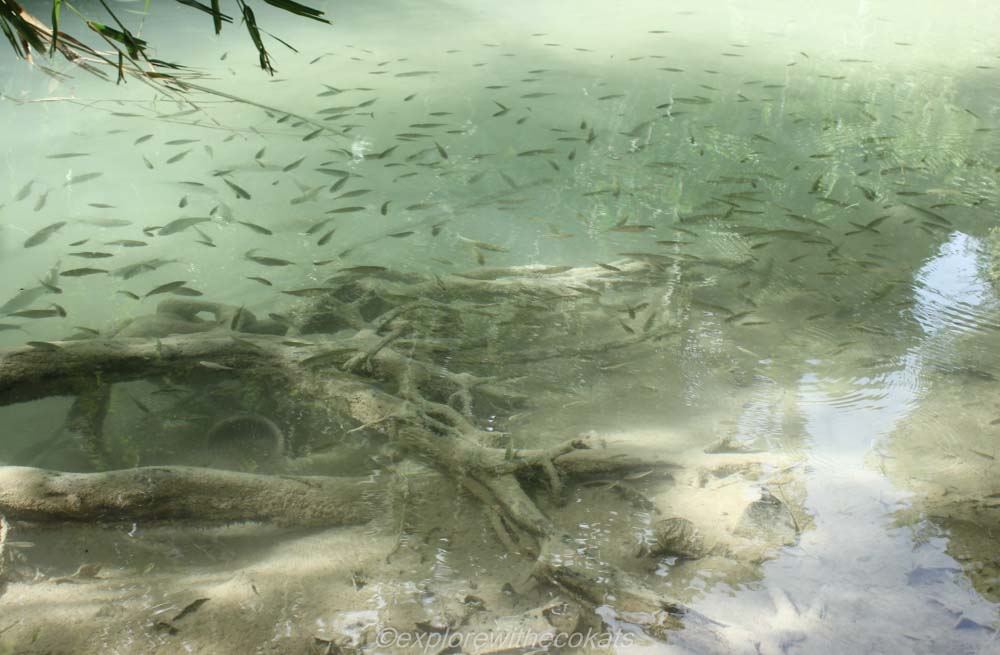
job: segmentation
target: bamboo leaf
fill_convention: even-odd
[[[140,51],[145,48],[146,42],[143,40],[115,29],[111,27],[96,21],[88,20],[85,22],[89,28],[101,35],[107,38],[123,44],[129,51],[130,58],[135,59]]]
[[[270,62],[270,57],[263,43],[261,35],[252,10],[243,0],[237,0],[242,11],[244,20],[252,40],[255,46],[258,51],[261,68],[273,75],[274,70]]]
[[[262,28],[259,29],[263,32],[283,45],[294,52],[298,53],[299,51],[289,43],[278,37],[272,33]]]
[[[222,26],[222,17],[223,15],[220,10],[219,0],[211,0],[211,10],[215,32],[217,35],[220,34]]]
[[[22,57],[30,57],[30,47],[43,54],[46,50],[46,45],[36,26],[24,19],[20,12],[20,7],[10,8],[0,1],[0,7],[4,12],[2,16],[5,20],[6,28],[4,28],[5,33],[9,30],[16,33],[23,42],[22,46],[16,49]],[[25,49],[24,45],[30,46]]]
[[[104,0],[100,0],[101,4],[113,19],[119,27],[124,39],[123,43],[127,48],[130,58],[136,60],[140,54],[144,54],[144,50],[146,42],[133,35],[117,17]]]
[[[213,23],[216,16],[216,14],[213,8],[197,0],[177,0],[178,3],[194,8],[213,16]],[[231,23],[233,19],[228,15],[220,12],[218,15],[218,25],[216,31],[217,35],[221,30],[221,23],[224,22]],[[218,10],[218,1],[214,2],[214,9]]]
[[[302,17],[309,18],[323,23],[330,24],[329,21],[322,17],[324,12],[307,6],[291,0],[263,0],[268,4],[292,13]]]
[[[55,53],[57,46],[59,35],[59,23],[62,0],[53,0],[52,15],[52,39],[50,51],[50,56]]]
[[[24,53],[19,43],[10,26],[4,18],[0,16],[0,30],[2,30],[10,43],[12,48],[17,56],[24,59]]]

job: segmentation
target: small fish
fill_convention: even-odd
[[[39,282],[48,292],[56,294],[62,294],[63,290],[55,285],[53,281],[39,279]]]
[[[99,218],[94,219],[82,219],[78,222],[85,224],[108,228],[113,227],[122,227],[132,225],[132,221],[121,219]]]
[[[15,196],[14,199],[15,202],[21,201],[28,197],[31,193],[32,187],[35,182],[32,180],[25,184],[18,192]]]
[[[251,199],[251,195],[244,189],[238,185],[232,182],[226,178],[222,178],[225,183],[233,190],[237,198],[247,199],[247,200]]]
[[[142,273],[154,271],[166,265],[180,261],[178,260],[165,260],[157,258],[153,258],[126,266],[112,271],[113,276],[125,279],[130,279]]]
[[[335,193],[341,189],[349,181],[349,177],[345,176],[333,183],[329,189],[330,193]]]
[[[198,364],[203,367],[212,370],[228,371],[235,370],[231,367],[227,366],[213,362],[209,361],[199,361]]]
[[[373,159],[382,159],[387,157],[393,153],[397,148],[399,146],[393,146],[379,153],[374,153],[366,156],[366,158]]]
[[[478,250],[485,250],[487,251],[504,253],[509,252],[509,249],[502,246],[467,238],[461,235],[457,235],[459,239],[471,245]]]
[[[325,245],[329,242],[336,230],[337,229],[332,229],[325,234],[317,241],[317,245],[321,246]]]
[[[311,235],[317,232],[334,219],[330,218],[327,218],[311,226],[306,230],[305,234]]]
[[[138,145],[147,141],[153,138],[154,134],[148,134],[141,136],[135,140],[133,145]]]
[[[229,329],[233,331],[237,330],[240,325],[240,320],[243,315],[245,306],[241,305],[237,310],[233,316],[230,322]]]
[[[548,155],[555,154],[556,150],[549,148],[542,149],[535,149],[518,152],[516,156],[522,157],[542,155]]]
[[[102,176],[103,172],[92,172],[70,177],[66,180],[64,186],[70,186],[74,184],[80,184],[97,178]]]
[[[54,317],[65,317],[67,313],[64,308],[54,303],[50,306],[54,309],[31,309],[14,312],[7,315],[23,318],[34,319]]]
[[[609,229],[609,231],[628,233],[636,233],[643,232],[656,228],[652,225],[638,224],[629,224],[621,223]]]
[[[371,189],[355,189],[341,194],[335,198],[337,200],[349,198],[362,196],[367,194],[371,192]]]
[[[129,240],[118,240],[109,242],[105,242],[104,245],[112,245],[126,247],[139,247],[148,246],[147,242],[136,240]]]
[[[304,161],[307,158],[304,156],[293,162],[283,167],[282,172],[288,172],[293,170],[300,166]]]
[[[48,189],[47,191],[40,195],[33,208],[33,211],[37,212],[44,208],[46,204],[49,193]]]
[[[322,185],[310,189],[301,195],[290,200],[290,204],[294,205],[301,204],[305,202],[315,200],[319,192],[323,189]],[[331,191],[334,189],[331,186]]]
[[[123,295],[135,300],[140,300],[141,298],[140,296],[132,292],[125,290],[120,290],[115,293]]]
[[[297,297],[320,297],[329,295],[334,289],[330,287],[318,287],[314,288],[306,288],[286,291],[282,291],[281,293]]]
[[[386,201],[381,205],[380,210],[381,215],[385,216],[388,212],[388,208],[391,201]]]
[[[244,253],[244,258],[259,264],[267,266],[283,266],[294,265],[294,262],[282,259],[265,256],[259,256],[254,254],[257,249],[252,249]]]
[[[61,272],[61,276],[66,277],[79,277],[103,273],[106,274],[110,272],[105,269],[90,268],[84,267],[81,268],[72,269]]]
[[[362,265],[350,267],[340,269],[341,272],[356,273],[368,274],[382,272],[389,270],[385,267],[368,265]]]
[[[158,229],[157,235],[161,236],[165,236],[183,231],[190,227],[212,220],[206,217],[189,217],[177,219]]]
[[[144,297],[149,297],[149,296],[172,292],[183,287],[187,284],[187,281],[174,281],[156,287],[147,293],[146,293]]]
[[[404,238],[409,236],[415,233],[414,231],[405,231],[389,234],[385,235],[392,238]]]
[[[68,223],[65,221],[60,221],[49,225],[41,229],[32,235],[23,243],[23,247],[26,248],[34,247],[43,243]]]
[[[184,159],[192,150],[188,149],[181,152],[167,159],[165,163],[170,164],[175,163]]]
[[[37,350],[53,352],[64,350],[61,346],[50,342],[40,341],[29,341],[25,344]]]
[[[64,159],[81,157],[88,156],[92,153],[66,152],[67,153],[60,153],[52,155],[49,155],[45,158],[50,159]]]
[[[272,231],[264,227],[257,224],[245,221],[235,221],[238,223],[260,234],[267,235],[273,235]]]
[[[321,168],[317,168],[316,171],[327,175],[338,177],[342,177],[346,178],[351,176],[353,174],[346,170],[339,169]]]
[[[272,282],[264,278],[255,276],[245,277],[248,279],[254,281],[266,286],[273,286]]]
[[[349,206],[347,207],[336,208],[325,212],[330,214],[339,213],[352,213],[366,210],[365,206]]]

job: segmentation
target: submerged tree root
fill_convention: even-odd
[[[222,377],[250,380],[264,376],[288,404],[315,407],[351,425],[348,433],[363,432],[387,442],[400,454],[421,459],[451,478],[482,503],[499,540],[513,553],[534,561],[534,578],[557,587],[587,607],[612,612],[618,620],[641,625],[654,637],[680,626],[684,618],[708,627],[716,625],[675,601],[658,594],[580,547],[579,541],[553,524],[529,494],[539,480],[559,502],[567,478],[673,465],[604,446],[595,437],[569,439],[551,449],[498,448],[497,434],[477,426],[477,404],[514,408],[527,402],[527,396],[503,381],[473,372],[456,373],[433,359],[436,352],[460,353],[479,337],[457,341],[441,334],[439,316],[457,311],[455,303],[472,313],[512,294],[527,302],[591,302],[594,288],[636,285],[649,268],[630,264],[616,274],[594,269],[562,279],[563,271],[498,270],[481,279],[454,276],[430,281],[401,275],[347,280],[339,288],[340,297],[318,302],[300,321],[327,335],[351,328],[353,336],[303,339],[232,332],[223,326],[206,332],[159,338],[120,338],[59,342],[44,348],[17,348],[0,353],[0,406],[60,394],[75,394],[83,382],[98,377],[105,384],[169,375],[176,384]],[[373,519],[372,494],[384,492],[382,481],[327,477],[265,476],[185,467],[151,467],[81,475],[18,467],[0,467],[0,512],[13,519],[77,521],[165,520],[180,519],[199,521],[261,520],[288,525],[344,525]],[[664,334],[670,326],[658,325],[661,308],[654,304],[643,322],[646,328],[620,338],[566,348],[545,347],[524,353],[523,361],[591,354],[630,346]],[[586,311],[615,315],[611,307],[597,304]],[[285,471],[304,470],[300,460],[288,460]]]

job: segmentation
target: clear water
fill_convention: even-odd
[[[638,252],[669,256],[670,282],[615,294],[606,304],[621,306],[610,326],[640,302],[663,303],[679,329],[669,338],[580,358],[559,358],[516,369],[535,402],[528,410],[496,418],[522,448],[592,432],[670,456],[700,451],[725,436],[787,467],[803,530],[793,544],[775,546],[762,561],[730,568],[716,561],[662,562],[644,575],[728,628],[717,652],[999,653],[997,528],[1000,346],[1000,186],[1000,5],[988,2],[628,2],[383,2],[321,4],[335,24],[327,27],[261,7],[258,21],[300,51],[269,41],[277,75],[260,72],[251,43],[238,25],[212,37],[210,18],[179,5],[156,3],[141,32],[162,58],[199,66],[202,85],[257,104],[192,92],[198,111],[134,80],[116,87],[76,71],[60,82],[8,57],[3,62],[0,303],[38,285],[53,267],[117,269],[155,257],[174,262],[130,279],[103,273],[58,279],[61,290],[9,311],[62,305],[67,318],[1,318],[24,329],[0,331],[0,347],[67,338],[79,325],[104,332],[119,321],[152,313],[161,295],[132,299],[173,280],[262,317],[302,302],[277,290],[317,286],[338,268],[366,265],[439,276],[491,266],[625,266]],[[26,642],[61,638],[80,652],[302,652],[352,610],[391,623],[391,607],[415,588],[503,585],[509,560],[469,501],[453,534],[437,547],[407,543],[411,558],[397,570],[381,562],[393,532],[165,533],[159,528],[18,528],[36,547],[19,550],[19,565],[53,579],[92,559],[114,573],[98,587],[20,581],[0,597],[0,652],[29,652]],[[5,406],[0,460],[61,470],[91,470],[84,453],[57,434],[72,398]],[[150,615],[176,588],[212,580],[216,607],[232,592],[232,606],[212,617],[230,638],[215,641],[205,626],[172,637],[156,632]],[[126,395],[110,420],[118,466],[203,462],[204,457],[146,432]],[[625,503],[581,490],[565,521],[580,520],[582,538],[610,550],[652,519]],[[362,565],[379,593],[324,597],[314,586]],[[568,346],[587,334],[588,311],[546,318]],[[618,652],[705,652],[682,632]],[[683,516],[685,492],[636,479],[635,485]],[[164,236],[142,229],[197,215],[211,248],[191,229]],[[156,405],[178,422],[213,412],[188,398],[176,406]],[[265,268],[243,257],[252,248],[296,265]],[[67,224],[38,246],[23,247],[30,235],[60,220]],[[350,181],[333,194],[323,167],[350,170]],[[448,518],[426,508],[412,534]],[[113,4],[138,24],[142,2]],[[334,128],[306,141],[313,128],[287,111]],[[135,383],[128,392],[149,402],[155,387]],[[110,252],[111,258],[88,260],[69,255],[80,250]],[[532,608],[528,600],[494,611],[512,614]],[[468,239],[500,245],[504,251],[474,249]],[[100,227],[91,219],[123,219],[129,225]],[[137,248],[106,244],[121,238],[146,242]],[[484,331],[488,344],[505,344],[498,331]],[[742,479],[747,495],[765,482]],[[252,629],[234,607],[256,615]],[[251,195],[241,198],[216,172]],[[253,596],[237,583],[256,579]],[[305,231],[332,216],[321,232]],[[27,4],[44,17],[46,3]],[[364,211],[326,214],[353,205]]]

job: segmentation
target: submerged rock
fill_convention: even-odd
[[[760,499],[750,504],[744,511],[734,531],[737,535],[751,539],[783,544],[790,544],[795,542],[799,533],[799,527],[792,513],[784,503],[765,489],[762,494]]]
[[[649,551],[651,556],[671,556],[694,559],[702,557],[708,554],[708,550],[700,533],[690,520],[678,517],[671,517],[657,522],[654,526],[654,535],[656,542]]]

